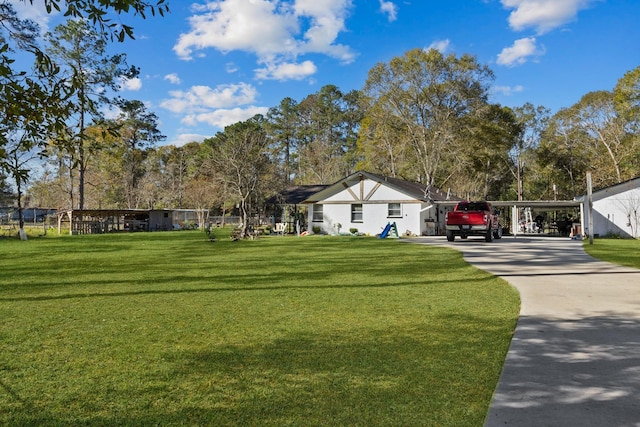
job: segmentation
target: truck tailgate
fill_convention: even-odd
[[[447,218],[447,225],[481,225],[485,224],[485,214],[482,212],[470,212],[449,212]]]

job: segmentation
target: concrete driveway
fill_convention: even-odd
[[[526,237],[507,237],[491,243],[471,238],[450,243],[443,237],[413,239],[417,242],[450,247],[462,252],[466,261],[477,267],[504,278],[520,292],[521,300],[520,318],[484,426],[536,426],[640,426],[640,270],[626,268],[595,260],[584,252],[581,242],[566,238]]]

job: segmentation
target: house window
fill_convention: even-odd
[[[351,222],[363,222],[363,205],[361,204],[352,204],[351,207]]]
[[[314,204],[313,207],[313,212],[312,221],[315,222],[323,222],[323,205],[319,204]]]
[[[402,215],[401,208],[401,204],[399,203],[389,203],[388,206],[388,217],[401,217]]]

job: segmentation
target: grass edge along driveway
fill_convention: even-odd
[[[316,236],[296,237],[269,236],[255,241],[230,242],[220,230],[217,242],[211,244],[201,232],[182,232],[50,237],[26,242],[0,240],[0,424],[18,426],[272,425],[277,426],[341,425],[360,426],[391,425],[482,426],[517,319],[519,304],[517,292],[504,281],[468,265],[458,251],[421,245],[406,245],[387,239]]]
[[[603,238],[601,239],[595,239],[593,244],[584,243],[585,251],[592,256],[603,261],[640,269],[640,240],[636,239],[609,239]]]

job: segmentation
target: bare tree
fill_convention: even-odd
[[[269,174],[272,170],[272,163],[268,153],[269,140],[264,129],[262,116],[255,116],[254,118],[228,126],[214,137],[204,141],[210,148],[210,156],[208,160],[212,165],[212,169],[220,183],[231,192],[238,202],[241,214],[241,224],[240,237],[247,237],[249,233],[249,213],[251,201],[259,199]]]
[[[536,107],[529,103],[527,103],[521,107],[514,109],[516,120],[520,126],[519,134],[513,147],[508,153],[508,162],[511,167],[511,172],[517,183],[517,194],[518,200],[523,200],[524,196],[524,186],[525,170],[529,163],[533,163],[534,157],[534,153],[540,143],[543,133],[546,128],[549,118],[549,110],[542,106]]]
[[[615,107],[613,93],[606,91],[598,91],[585,94],[578,103],[571,108],[579,122],[578,126],[582,128],[588,137],[587,143],[600,148],[599,152],[609,159],[609,166],[607,171],[600,171],[599,180],[601,185],[609,185],[621,182],[625,179],[630,177],[625,168],[625,164],[629,158],[635,155],[640,141],[629,137],[627,130],[627,120],[618,114]],[[615,176],[614,180],[607,179],[606,174]]]
[[[619,206],[622,208],[626,215],[627,219],[626,225],[630,228],[630,234],[632,238],[636,238],[640,237],[639,230],[640,232],[640,193],[631,193],[625,198],[617,200]]]

